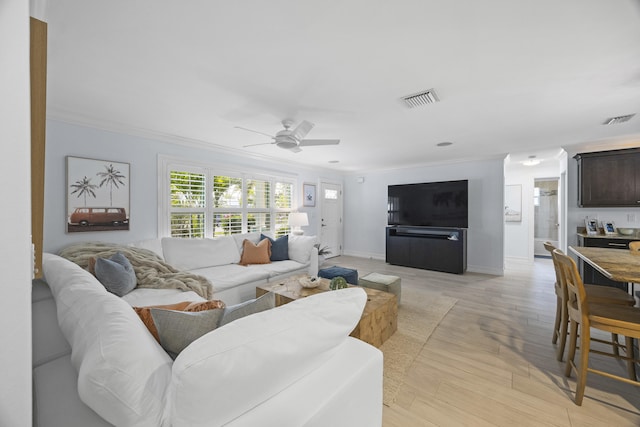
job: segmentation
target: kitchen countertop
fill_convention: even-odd
[[[638,231],[637,230],[634,234],[628,235],[613,234],[611,235],[602,234],[590,235],[584,232],[578,232],[577,235],[584,238],[593,238],[614,239],[635,240],[639,239],[638,235]]]

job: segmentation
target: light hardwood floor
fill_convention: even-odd
[[[471,273],[455,275],[389,265],[382,261],[345,256],[328,259],[323,266],[337,265],[356,268],[361,276],[371,272],[393,274],[402,277],[402,287],[425,287],[457,299],[457,303],[438,326],[413,364],[394,404],[383,408],[383,427],[441,426],[640,426],[640,388],[592,374],[588,376],[584,402],[581,407],[574,405],[575,376],[568,380],[563,374],[565,363],[557,361],[551,339],[555,312],[554,275],[551,259],[537,259],[532,267],[509,269],[500,277]],[[623,375],[627,372],[624,365],[614,360],[595,355],[591,361]]]

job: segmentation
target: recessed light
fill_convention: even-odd
[[[437,144],[435,144],[439,147],[444,147],[449,146],[454,144],[451,142],[441,142]]]
[[[523,165],[526,166],[533,166],[537,165],[541,163],[541,161],[536,159],[530,158],[531,159],[522,162]]]
[[[331,164],[339,163],[339,160],[331,160],[327,163],[333,163]]]

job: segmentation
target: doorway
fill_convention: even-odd
[[[325,255],[325,258],[331,258],[342,254],[342,186],[336,183],[322,182],[320,191],[321,211],[321,217],[320,248],[326,248],[329,253]]]
[[[534,256],[550,256],[543,246],[544,242],[548,241],[556,247],[560,247],[559,242],[559,200],[558,196],[559,178],[543,178],[534,180]]]

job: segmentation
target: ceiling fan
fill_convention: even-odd
[[[303,139],[314,126],[314,124],[305,120],[301,121],[292,131],[294,121],[290,119],[286,119],[281,121],[284,129],[279,131],[274,136],[258,131],[238,126],[236,128],[264,135],[273,139],[273,141],[264,143],[245,145],[244,148],[253,146],[269,144],[274,144],[279,147],[296,153],[302,151],[300,147],[310,146],[331,145],[337,145],[341,141],[338,139]]]

